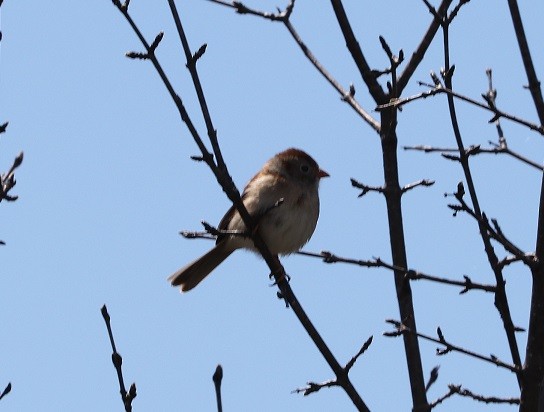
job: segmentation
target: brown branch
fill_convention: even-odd
[[[532,130],[544,136],[544,126],[533,123],[514,115],[509,114],[497,108],[493,108],[488,105],[458,93],[448,88],[434,85],[429,85],[420,81],[420,84],[432,87],[431,89],[415,95],[405,98],[395,99],[387,103],[381,104],[376,106],[375,111],[382,111],[394,107],[399,108],[416,100],[423,99],[440,94],[445,94],[478,107],[492,112],[494,116],[490,120],[489,122],[494,122],[500,118],[504,118],[527,127]]]
[[[352,186],[358,189],[361,189],[361,193],[358,196],[359,198],[365,195],[370,192],[384,193],[385,191],[385,187],[381,186],[380,187],[376,186],[371,186],[361,183],[356,180],[352,178],[350,178]]]
[[[459,293],[463,294],[471,290],[479,290],[493,293],[497,290],[495,286],[476,283],[471,280],[467,275],[463,275],[464,281],[453,280],[427,274],[411,269],[407,269],[390,264],[379,258],[375,258],[371,260],[354,259],[341,257],[327,251],[323,251],[319,253],[303,251],[299,251],[297,254],[310,257],[318,258],[322,259],[324,263],[344,263],[371,268],[383,268],[404,273],[405,278],[409,280],[424,280],[453,286],[464,287]]]
[[[475,156],[481,154],[503,154],[511,156],[520,161],[541,171],[544,171],[544,166],[510,149],[507,144],[506,140],[504,137],[497,143],[488,140],[489,148],[483,148],[479,145],[470,146],[466,151],[468,156]],[[448,153],[459,153],[458,148],[447,148],[424,145],[417,145],[413,146],[403,146],[404,150],[420,151],[426,153],[439,152],[443,154]]]
[[[108,334],[113,353],[112,354],[112,361],[117,373],[122,401],[126,412],[132,412],[132,403],[135,397],[137,396],[135,382],[131,385],[128,392],[125,387],[122,369],[122,357],[117,351],[111,326],[110,317],[106,305],[102,305],[101,312],[107,327]]]
[[[505,282],[499,262],[492,245],[489,233],[484,224],[485,220],[481,210],[469,163],[469,158],[465,150],[458,122],[454,98],[451,94],[447,95],[448,106],[452,127],[459,152],[460,163],[462,167],[479,230],[489,264],[494,274],[497,288],[494,302],[503,324],[513,362],[516,368],[516,376],[521,389],[523,379],[522,374],[520,354],[515,334],[516,330],[511,315],[505,287]],[[453,78],[454,67],[450,65],[449,40],[449,22],[445,19],[442,24],[444,48],[444,70],[442,70],[442,75],[446,89],[453,90],[452,76]],[[461,194],[461,189],[457,191]]]
[[[516,0],[508,0],[508,3],[512,20],[522,59],[528,80],[528,88],[531,94],[541,125],[544,125],[544,101],[541,89],[541,84],[537,77],[526,36],[518,5]]]
[[[355,98],[355,89],[352,84],[347,92],[340,84],[325,68],[317,59],[306,45],[298,34],[289,20],[285,20],[284,23],[289,32],[297,44],[312,64],[319,72],[333,87],[340,95],[342,100],[351,106],[360,117],[374,130],[379,133],[380,129],[380,124],[367,111],[363,109]]]
[[[464,294],[471,290],[479,290],[491,293],[495,293],[496,289],[495,285],[488,285],[473,282],[469,276],[463,275],[464,281],[454,280],[427,274],[416,270],[397,267],[384,261],[378,257],[371,260],[356,259],[341,257],[328,251],[322,251],[319,253],[301,250],[295,253],[298,255],[322,259],[324,263],[343,263],[372,268],[385,268],[394,271],[400,271],[404,272],[407,279],[412,280],[425,280],[442,284],[456,286],[464,288],[458,294]],[[181,231],[180,234],[187,239],[199,239],[214,240],[217,238],[208,231],[204,232],[192,231]],[[518,258],[510,257],[500,264],[504,266],[519,260]],[[526,257],[531,258],[532,254]]]
[[[492,403],[495,404],[509,404],[513,405],[520,404],[520,398],[503,398],[492,396],[485,396],[477,394],[459,385],[448,384],[449,391],[447,393],[435,401],[431,403],[431,407],[433,408],[441,403],[446,399],[456,394],[460,396],[471,398],[471,399],[488,404]]]
[[[223,369],[221,365],[218,365],[212,377],[214,384],[216,395],[217,408],[218,412],[222,412],[223,408],[222,407],[221,386],[222,381],[223,377]]]
[[[12,389],[12,385],[10,381],[0,394],[0,400],[5,396],[9,394],[10,393]]]
[[[282,22],[298,46],[310,62],[316,69],[338,93],[341,97],[341,100],[345,102],[375,131],[379,132],[380,125],[359,103],[355,98],[355,89],[352,84],[347,91],[321,63],[304,42],[289,19],[294,7],[294,0],[291,0],[289,4],[284,11],[276,13],[266,12],[250,8],[240,2],[229,2],[222,0],[207,0],[213,3],[228,7],[235,9],[237,13],[254,15],[275,22]]]
[[[355,36],[341,0],[330,0],[339,25],[345,40],[347,48],[352,56],[354,62],[360,73],[363,80],[367,86],[370,94],[377,103],[385,103],[389,99],[377,81],[376,77],[369,65]]]
[[[437,381],[439,374],[439,366],[435,366],[431,371],[430,374],[429,379],[425,387],[425,389],[428,393],[428,391],[433,384]]]
[[[259,233],[255,228],[255,223],[247,211],[220,155],[219,146],[212,141],[217,160],[217,165],[204,145],[183,105],[181,98],[177,95],[150,47],[134,22],[128,13],[128,7],[123,7],[118,0],[114,0],[114,3],[123,14],[143,44],[149,57],[171,95],[180,113],[181,118],[186,125],[202,153],[202,158],[212,171],[223,190],[235,206],[248,230],[256,247],[269,267],[277,285],[280,291],[278,295],[291,307],[302,325],[335,374],[339,383],[357,408],[362,411],[368,411],[368,408],[354,387],[349,378],[332,353],[305,312],[288,283],[288,277],[277,256],[272,255]],[[209,117],[209,113],[203,106],[204,98],[202,88],[198,86],[195,61],[191,52],[173,0],[168,0],[187,60],[187,66],[192,75],[204,118]],[[210,129],[211,119],[206,119],[207,129],[211,140],[215,135],[215,131]],[[194,56],[199,55],[198,51]]]
[[[302,388],[298,388],[292,391],[292,393],[303,393],[304,396],[310,395],[310,394],[318,391],[323,388],[327,388],[335,386],[342,386],[338,379],[329,380],[321,383],[311,382],[307,382],[307,386]],[[346,375],[347,375],[355,363],[358,358],[369,348],[373,340],[372,335],[365,342],[360,349],[357,354],[353,356],[343,369],[344,369]]]
[[[386,322],[393,325],[396,330],[391,332],[384,332],[383,335],[387,337],[396,337],[401,335],[410,334],[417,336],[419,338],[439,344],[445,347],[444,349],[436,348],[436,355],[445,355],[451,352],[457,352],[495,365],[502,368],[507,369],[517,374],[521,372],[521,367],[508,364],[502,361],[494,355],[485,356],[453,344],[445,339],[445,338],[440,327],[437,328],[438,339],[431,336],[414,331],[399,321],[388,319]]]
[[[18,199],[18,196],[14,196],[9,193],[12,188],[16,185],[15,175],[14,174],[16,169],[22,164],[23,158],[23,152],[20,152],[13,161],[12,165],[8,171],[0,176],[0,202],[3,200],[10,201],[14,201]]]
[[[414,72],[419,66],[440,27],[440,18],[433,14],[433,19],[430,24],[419,45],[412,55],[406,66],[398,79],[397,86],[399,95],[400,95],[412,77]],[[437,11],[438,15],[444,15],[447,11],[453,0],[443,0],[440,5]]]
[[[405,193],[415,188],[420,186],[429,187],[433,185],[434,185],[435,181],[427,179],[423,179],[413,183],[411,183],[402,187],[402,193]]]
[[[481,230],[485,231],[485,234],[488,238],[493,239],[499,243],[518,260],[521,261],[531,268],[535,266],[537,262],[535,255],[524,252],[505,236],[496,219],[492,219],[490,223],[485,213],[480,211],[478,212],[469,206],[464,199],[464,185],[460,182],[457,190],[453,195],[459,203],[458,205],[451,204],[447,206],[454,211],[454,215],[460,212],[465,212],[476,220]],[[505,266],[500,266],[498,260],[496,263],[499,269]]]
[[[535,253],[538,264],[532,269],[532,277],[533,281],[529,320],[529,329],[526,351],[524,371],[524,384],[521,394],[521,404],[520,411],[532,411],[543,408],[544,398],[542,391],[542,384],[544,373],[544,354],[542,350],[544,343],[544,209],[544,176],[543,174],[541,186]],[[528,85],[541,125],[544,125],[544,101],[542,96],[541,85],[537,77],[524,29],[518,5],[516,0],[507,0],[522,59],[528,80]]]

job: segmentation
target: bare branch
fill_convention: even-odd
[[[10,393],[12,389],[12,385],[10,381],[0,394],[0,400],[5,396]]]
[[[303,388],[298,388],[292,391],[292,393],[303,393],[304,396],[307,396],[313,393],[318,391],[323,388],[328,388],[338,386],[340,386],[337,380],[329,380],[321,383],[311,382],[307,382],[307,386]]]
[[[453,385],[448,385],[452,394],[457,394],[464,397],[468,397],[474,400],[488,404],[492,403],[495,404],[505,404],[520,405],[520,398],[501,398],[493,396],[490,397],[476,394],[468,389],[464,388],[460,385]]]
[[[221,365],[218,365],[212,377],[214,384],[216,394],[217,408],[218,412],[222,412],[223,408],[222,407],[221,386],[222,381],[223,377],[223,369]]]
[[[521,389],[523,380],[521,359],[517,340],[515,335],[516,331],[514,323],[511,316],[510,309],[505,287],[505,283],[501,268],[498,263],[499,261],[491,243],[490,234],[484,223],[485,219],[480,206],[469,162],[469,158],[465,151],[463,140],[461,134],[456,112],[455,101],[452,95],[448,94],[447,97],[448,106],[452,128],[459,151],[460,163],[462,167],[473,208],[478,224],[480,234],[486,255],[490,266],[494,274],[497,288],[495,295],[494,303],[497,310],[502,321],[511,354],[512,360],[516,368],[515,372],[518,383]],[[444,69],[442,73],[446,89],[453,90],[452,76],[453,72],[453,67],[450,63],[449,40],[449,25],[446,21],[442,26],[443,32],[444,54]],[[503,245],[507,244],[509,248],[509,252],[519,256],[518,254],[510,250],[511,242],[502,242]],[[462,192],[458,190],[461,199],[462,201]]]
[[[135,397],[137,396],[135,382],[131,385],[128,392],[126,391],[122,369],[122,357],[117,351],[115,343],[111,326],[110,317],[106,305],[102,305],[101,312],[103,317],[106,324],[108,334],[113,353],[112,354],[112,361],[116,370],[119,383],[121,397],[126,412],[132,412],[132,403]]]
[[[483,148],[479,145],[469,147],[466,151],[468,156],[474,156],[480,154],[503,154],[511,156],[522,162],[535,168],[541,171],[544,171],[544,166],[518,153],[511,150],[508,146],[504,137],[497,143],[491,141],[487,142],[493,147],[489,148]],[[420,151],[426,153],[440,152],[443,156],[447,153],[459,153],[458,148],[444,148],[425,145],[418,145],[414,146],[403,146],[404,150]],[[454,158],[458,160],[459,156],[444,156],[450,159]]]
[[[493,226],[490,224],[485,212],[478,212],[469,206],[464,199],[464,187],[461,181],[458,186],[457,192],[453,194],[459,203],[458,205],[447,205],[456,212],[465,212],[475,219],[482,230],[484,230],[486,235],[501,244],[508,252],[512,254],[520,261],[524,262],[527,266],[532,267],[537,263],[534,255],[524,252],[505,236],[500,227],[496,219],[492,219]],[[496,264],[500,269],[498,259]]]
[[[511,398],[487,397],[482,395],[478,395],[467,389],[463,389],[461,385],[456,385],[450,384],[448,386],[449,390],[446,394],[439,398],[435,401],[431,403],[431,408],[434,408],[448,398],[456,394],[461,396],[468,397],[472,399],[480,402],[498,404],[520,404],[520,398]]]
[[[370,192],[384,193],[385,192],[385,188],[383,187],[379,187],[366,185],[357,181],[357,180],[351,178],[351,183],[353,187],[357,188],[362,190],[362,191],[358,196],[359,198]]]
[[[370,93],[374,100],[378,103],[385,103],[388,99],[385,93],[377,81],[375,76],[369,65],[355,36],[341,0],[330,0],[339,25],[345,40],[347,48],[350,52],[363,80],[367,86]]]
[[[20,152],[15,158],[9,170],[4,174],[0,175],[0,202],[3,200],[10,201],[14,201],[18,199],[18,196],[13,196],[9,194],[10,190],[16,185],[15,174],[15,170],[22,164],[23,158],[23,152]]]
[[[425,179],[409,184],[405,186],[401,189],[403,193],[404,193],[417,187],[420,186],[428,187],[434,185],[435,181],[427,179]]]
[[[208,152],[190,118],[180,98],[175,92],[169,80],[154,54],[150,52],[150,47],[138,28],[126,10],[118,6],[146,49],[155,68],[166,86],[180,113],[181,118],[189,129],[202,154],[202,160],[206,162],[214,174],[218,182],[239,213],[252,238],[254,244],[269,267],[279,289],[278,295],[291,307],[299,320],[337,377],[342,387],[359,410],[368,411],[368,408],[358,393],[331,351],[309,318],[299,302],[289,284],[287,275],[277,256],[271,254],[269,249],[256,228],[254,219],[250,216],[241,199],[240,194],[233,182],[231,177],[223,160],[205,100],[196,69],[196,64],[191,64],[193,57],[175,5],[173,0],[168,1],[187,60],[187,67],[190,71],[200,104],[217,164],[215,164],[213,156]]]
[[[493,108],[488,105],[458,93],[446,87],[436,87],[418,94],[405,98],[395,99],[386,103],[377,105],[375,109],[377,111],[382,111],[389,108],[394,107],[398,108],[416,100],[422,99],[440,94],[445,94],[454,97],[459,100],[466,102],[478,107],[492,112],[494,115],[490,122],[494,122],[499,118],[504,118],[516,123],[523,125],[534,131],[538,132],[539,134],[544,135],[544,126],[533,123],[514,115],[509,114],[497,108]],[[420,84],[427,85],[427,84],[420,82]]]
[[[346,372],[349,372],[354,365],[357,359],[369,348],[372,343],[373,339],[373,336],[370,336],[365,342],[362,346],[358,353],[354,356],[351,359],[346,365],[345,368]]]
[[[292,393],[303,393],[304,396],[310,395],[310,394],[318,391],[323,388],[329,388],[335,386],[342,386],[339,376],[335,379],[326,381],[321,383],[311,382],[307,382],[307,386],[302,388],[298,388],[292,391]],[[347,377],[349,372],[355,363],[358,358],[369,348],[373,340],[373,336],[370,336],[355,356],[353,356],[343,369],[344,374],[343,375]]]
[[[440,16],[446,13],[453,0],[443,0],[438,8],[437,12],[433,13],[433,19],[430,24],[420,43],[417,48],[413,53],[406,65],[397,82],[398,93],[400,95],[410,80],[413,74],[420,64],[424,57],[426,52],[434,39],[437,32],[440,27],[441,21]]]
[[[383,332],[384,336],[391,337],[396,337],[406,333],[412,334],[422,339],[436,343],[444,346],[444,349],[436,348],[436,355],[444,355],[450,352],[457,352],[495,365],[502,368],[507,369],[517,374],[521,372],[521,368],[516,366],[505,363],[493,355],[485,356],[453,344],[445,339],[440,327],[437,328],[438,339],[428,335],[413,331],[402,323],[395,320],[388,319],[386,322],[393,325],[396,330],[391,332]]]
[[[425,390],[428,391],[431,386],[437,381],[439,373],[439,366],[435,366],[431,371],[429,379],[426,385]]]
[[[364,109],[363,109],[355,98],[355,89],[352,84],[347,92],[343,87],[319,61],[302,39],[291,22],[290,17],[294,7],[294,0],[291,0],[289,4],[283,12],[273,13],[265,12],[253,9],[246,6],[240,2],[228,2],[221,0],[208,0],[214,3],[233,8],[240,14],[248,14],[264,18],[265,19],[277,22],[282,22],[298,46],[310,62],[327,81],[341,96],[341,100],[349,104],[362,119],[377,132],[379,132],[380,126],[378,122]]]
[[[463,275],[464,281],[457,281],[426,274],[415,270],[402,268],[385,262],[381,258],[376,258],[369,260],[356,259],[340,257],[328,251],[323,251],[319,253],[303,251],[300,251],[296,254],[322,259],[324,263],[346,263],[371,268],[379,267],[404,273],[405,277],[410,280],[425,280],[448,285],[463,287],[459,294],[463,294],[471,290],[481,290],[487,292],[496,293],[496,287],[492,285],[486,285],[473,282],[470,277]]]

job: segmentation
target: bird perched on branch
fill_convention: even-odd
[[[247,210],[254,220],[260,234],[272,254],[286,255],[298,251],[311,237],[315,229],[319,214],[319,201],[318,190],[320,179],[330,175],[320,168],[314,159],[302,150],[291,148],[276,155],[266,162],[262,168],[247,184],[241,197]],[[231,232],[231,234],[219,233],[215,247],[201,257],[178,270],[168,278],[173,286],[180,286],[182,291],[188,291],[196,286],[234,251],[243,248],[258,252],[247,232],[247,228],[236,208],[232,205],[218,225],[219,232]]]

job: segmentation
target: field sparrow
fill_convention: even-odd
[[[301,150],[290,148],[276,155],[265,163],[263,167],[249,182],[245,188],[241,197],[246,208],[255,221],[259,232],[272,254],[289,254],[299,250],[311,237],[317,224],[319,212],[318,186],[321,178],[329,176],[327,172],[321,170],[313,158]],[[168,279],[173,286],[181,286],[181,291],[188,291],[195,287],[233,252],[237,249],[244,248],[258,252],[250,237],[221,234],[217,239],[215,247],[201,257],[171,275]],[[247,228],[233,205],[225,215],[219,224],[218,229],[245,233]],[[278,204],[279,199],[283,199],[282,203]]]

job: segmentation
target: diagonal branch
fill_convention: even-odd
[[[193,138],[201,150],[202,156],[199,160],[205,161],[215,175],[217,180],[240,214],[252,238],[254,244],[261,254],[270,269],[276,284],[280,290],[279,294],[292,309],[310,337],[313,341],[335,374],[338,381],[357,408],[362,411],[368,411],[368,408],[352,384],[344,368],[340,365],[307,315],[288,283],[288,277],[277,256],[273,256],[255,228],[255,223],[247,211],[233,182],[224,163],[219,164],[222,158],[217,159],[218,165],[214,162],[213,158],[204,145],[189,116],[183,105],[181,98],[177,95],[157,59],[155,54],[128,13],[128,3],[121,4],[119,0],[113,0],[113,2],[125,17],[142,42],[148,54],[148,59],[152,61],[163,82],[169,91],[180,113],[181,118],[189,129]],[[187,60],[187,68],[196,72],[195,60],[204,53],[202,48],[194,55],[190,52],[189,45],[184,32],[173,0],[169,0],[170,8],[175,20]],[[202,89],[196,85],[198,78],[193,74],[193,80],[197,93],[203,94]],[[202,108],[205,100],[202,94],[199,98]],[[204,117],[209,116],[207,110],[201,110]],[[215,131],[208,130],[208,136],[215,135]],[[213,123],[206,121],[208,128]]]
[[[307,386],[302,388],[298,388],[292,391],[292,393],[303,393],[304,396],[308,396],[312,393],[317,392],[323,388],[327,388],[337,386],[341,386],[341,384],[337,378],[320,383],[312,382],[307,382]],[[369,348],[373,340],[373,336],[370,336],[365,342],[360,349],[357,354],[353,356],[343,369],[344,369],[346,375],[347,375],[355,363],[358,358]]]
[[[502,361],[494,355],[485,356],[453,344],[445,339],[440,327],[437,328],[438,339],[431,336],[414,331],[399,321],[389,319],[385,321],[395,327],[395,331],[391,332],[384,332],[384,336],[389,337],[396,337],[406,333],[415,335],[420,338],[429,341],[442,345],[444,349],[436,348],[436,355],[444,355],[450,352],[456,352],[493,364],[497,366],[511,371],[515,373],[520,373],[521,368],[515,365],[508,364]]]
[[[499,262],[492,245],[489,233],[485,226],[469,163],[469,157],[466,153],[463,142],[457,117],[455,103],[452,95],[448,94],[447,97],[448,105],[452,127],[459,152],[459,158],[465,177],[470,197],[479,228],[479,231],[490,266],[494,274],[497,288],[495,295],[495,306],[501,318],[509,346],[513,362],[516,368],[516,375],[520,388],[522,385],[521,360],[518,345],[515,334],[516,330],[511,315],[505,287],[505,282]],[[445,18],[442,24],[444,36],[444,70],[442,70],[442,75],[447,89],[453,90],[452,80],[454,67],[450,65],[449,40],[449,22]],[[461,189],[457,192],[461,193]]]
[[[481,230],[485,231],[485,234],[488,238],[493,239],[499,243],[518,260],[524,262],[528,267],[533,268],[538,263],[533,254],[529,254],[524,252],[505,236],[496,219],[492,219],[490,223],[485,213],[483,212],[478,212],[469,206],[464,199],[464,185],[460,181],[457,191],[454,195],[460,205],[447,205],[453,210],[455,215],[458,212],[465,212],[476,220]]]
[[[403,71],[400,75],[397,82],[398,93],[400,95],[406,86],[423,59],[425,54],[433,40],[440,27],[440,20],[437,16],[433,14],[433,19],[416,50],[415,50]],[[443,0],[436,12],[440,15],[445,15],[453,0]]]
[[[248,14],[260,17],[275,22],[282,22],[296,43],[307,58],[316,69],[338,93],[341,97],[341,100],[345,102],[375,131],[379,132],[380,126],[378,122],[363,108],[355,98],[355,89],[352,84],[347,91],[321,63],[302,39],[291,22],[290,17],[294,7],[294,0],[291,0],[285,10],[277,13],[266,12],[250,8],[241,2],[236,1],[230,2],[223,0],[207,0],[213,3],[232,8],[239,14]]]
[[[370,94],[377,103],[384,103],[388,100],[387,96],[377,81],[375,76],[369,65],[355,36],[341,0],[330,0],[335,14],[346,43],[346,45],[352,56],[354,62],[360,73],[363,80],[367,86]]]

